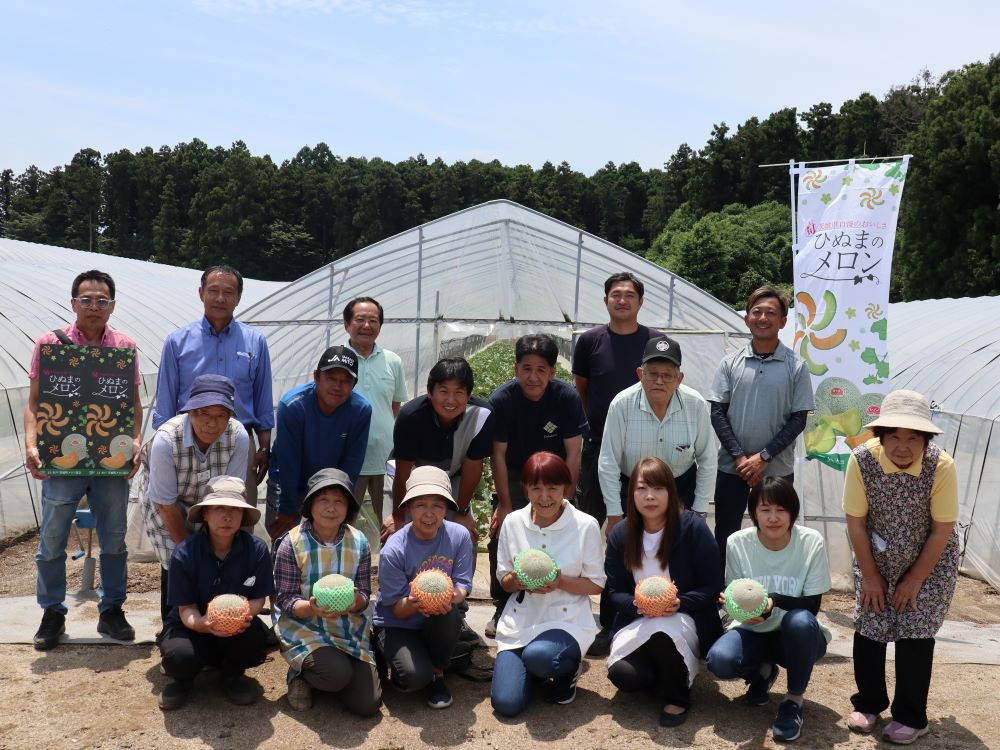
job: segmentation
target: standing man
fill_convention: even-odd
[[[404,525],[404,512],[399,508],[406,493],[406,482],[415,466],[430,465],[443,469],[449,476],[457,506],[453,520],[468,529],[474,545],[478,539],[478,529],[472,513],[471,500],[482,476],[484,459],[491,455],[494,426],[492,412],[486,401],[473,395],[474,377],[469,363],[463,358],[446,358],[437,362],[428,373],[427,394],[413,399],[403,405],[397,416],[393,433],[395,468],[392,491],[393,501],[392,516],[383,523],[383,540]]]
[[[708,405],[704,398],[693,389],[682,384],[684,376],[680,368],[682,358],[680,344],[664,336],[649,340],[637,373],[640,382],[624,390],[614,398],[608,412],[599,462],[599,477],[607,508],[609,530],[622,518],[629,478],[636,463],[646,457],[658,457],[666,463],[674,475],[679,495],[685,506],[705,517],[716,483],[717,457]]]
[[[495,637],[496,623],[509,597],[496,578],[498,536],[506,514],[525,506],[527,502],[521,483],[521,470],[526,460],[535,453],[543,451],[554,453],[566,461],[574,484],[564,490],[568,495],[575,487],[579,477],[584,432],[587,428],[587,420],[580,397],[571,386],[555,378],[558,347],[553,337],[542,334],[529,334],[518,339],[515,345],[515,378],[496,389],[489,400],[495,421],[491,464],[497,497],[497,505],[491,520],[489,550],[491,595],[497,611],[486,627],[487,637]]]
[[[95,520],[100,548],[100,590],[98,632],[120,641],[133,641],[136,633],[126,620],[121,607],[126,597],[127,575],[127,550],[125,542],[129,480],[139,466],[142,415],[139,389],[141,380],[137,352],[134,367],[135,392],[131,474],[127,477],[49,477],[43,473],[37,445],[37,414],[40,400],[39,369],[41,346],[71,343],[77,345],[137,349],[134,340],[108,326],[108,321],[115,308],[115,283],[109,274],[96,270],[80,273],[73,281],[71,305],[76,321],[39,337],[36,341],[29,371],[30,391],[24,414],[26,464],[33,477],[42,480],[42,520],[36,557],[37,575],[36,596],[44,614],[33,640],[36,650],[47,650],[56,646],[65,630],[66,557],[65,550],[71,525],[79,502],[85,494]]]
[[[580,336],[575,345],[572,368],[576,387],[584,405],[590,428],[590,439],[584,447],[577,496],[577,507],[593,516],[602,525],[606,517],[606,507],[598,476],[598,464],[606,417],[611,401],[619,392],[636,383],[636,373],[649,339],[660,336],[660,332],[638,323],[637,318],[644,299],[644,284],[631,272],[619,272],[605,280],[605,302],[609,315],[609,323],[587,331]],[[588,651],[589,656],[605,656],[609,653],[611,636],[606,622]]]
[[[248,504],[256,506],[257,487],[267,473],[270,453],[271,433],[274,423],[270,357],[264,334],[234,318],[234,312],[241,298],[244,283],[241,274],[231,266],[217,265],[204,270],[198,292],[204,307],[203,318],[174,331],[165,338],[162,352],[152,421],[155,430],[177,414],[189,398],[192,385],[197,375],[214,374],[227,377],[235,386],[237,420],[242,423],[250,437],[246,491]]]
[[[323,468],[337,468],[349,475],[352,485],[357,483],[364,459],[372,415],[372,407],[366,398],[355,390],[358,374],[358,357],[352,350],[343,346],[332,346],[323,353],[313,374],[313,381],[293,388],[281,397],[277,411],[277,436],[271,461],[267,489],[267,510],[265,524],[272,540],[277,539],[299,522],[299,512],[306,494],[308,479]]]
[[[752,338],[748,345],[724,358],[716,371],[709,397],[712,424],[721,442],[715,493],[716,513],[715,533],[724,570],[727,538],[741,527],[750,489],[765,476],[780,476],[793,482],[794,439],[804,428],[808,411],[815,408],[810,376],[805,362],[779,341],[779,331],[786,325],[789,300],[786,293],[764,285],[750,294],[744,319]]]
[[[348,303],[343,312],[344,325],[349,337],[349,345],[358,356],[359,369],[356,389],[367,398],[372,408],[372,416],[364,462],[354,493],[359,503],[363,503],[366,490],[371,500],[377,523],[382,524],[385,466],[393,447],[392,438],[394,420],[407,396],[402,360],[397,354],[379,347],[376,342],[384,320],[384,312],[380,303],[369,297],[358,297]]]

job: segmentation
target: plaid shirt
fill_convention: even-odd
[[[599,459],[599,478],[609,517],[622,515],[620,500],[621,475],[630,475],[637,462],[645,457],[658,457],[669,466],[676,478],[693,466],[697,466],[693,511],[707,512],[709,498],[713,497],[718,459],[715,438],[706,401],[694,390],[682,384],[675,390],[662,422],[653,412],[641,384],[637,383],[618,394],[609,407]]]
[[[368,610],[371,588],[371,556],[367,540],[361,532],[345,523],[332,544],[321,543],[313,534],[311,522],[305,518],[299,525],[291,530],[279,546],[274,565],[275,587],[275,610],[273,618],[279,629],[282,652],[289,664],[290,672],[296,674],[301,671],[303,661],[312,651],[325,646],[332,646],[359,660],[374,664],[370,643],[371,619]],[[366,609],[331,619],[321,617],[299,618],[291,614],[292,608],[299,599],[306,599],[310,596],[313,583],[323,576],[332,573],[339,573],[353,578],[356,591],[360,591],[365,600]]]

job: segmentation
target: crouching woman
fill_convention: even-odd
[[[336,694],[349,711],[364,717],[378,713],[381,702],[381,691],[370,643],[370,619],[367,612],[371,588],[371,555],[366,536],[351,525],[359,510],[348,474],[338,469],[325,467],[309,479],[301,511],[303,520],[284,537],[276,553],[275,570],[277,622],[283,655],[288,663],[288,702],[294,710],[307,710],[312,706],[312,688]],[[320,606],[313,591],[315,583],[329,574],[341,574],[354,582],[354,599],[341,611]]]
[[[195,678],[207,664],[219,669],[224,695],[238,705],[253,703],[259,695],[259,685],[244,675],[245,669],[264,663],[267,649],[267,629],[258,616],[266,598],[273,593],[273,575],[270,555],[264,543],[239,527],[256,524],[261,512],[249,505],[239,492],[212,491],[189,510],[188,517],[191,522],[204,524],[201,529],[181,542],[172,553],[168,576],[168,603],[170,607],[159,642],[163,670],[170,679],[158,699],[162,710],[178,709],[186,702]],[[241,623],[214,617],[209,611],[209,602],[223,593],[243,596],[250,603]]]

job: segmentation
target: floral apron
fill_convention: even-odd
[[[932,638],[942,625],[950,605],[957,581],[959,558],[958,532],[953,532],[939,560],[922,586],[917,597],[917,611],[896,612],[890,604],[896,584],[917,559],[930,533],[931,525],[930,501],[940,448],[929,443],[922,457],[922,468],[919,477],[902,472],[885,474],[875,456],[863,445],[855,449],[854,454],[858,462],[868,504],[867,529],[872,538],[872,553],[877,567],[887,584],[886,605],[881,613],[863,611],[861,603],[861,572],[856,560],[853,567],[856,594],[855,623],[857,632],[871,640],[886,643],[902,639]]]

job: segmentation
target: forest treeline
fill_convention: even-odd
[[[700,150],[683,143],[660,169],[643,169],[636,163],[610,163],[588,177],[565,162],[534,167],[476,161],[449,163],[420,155],[398,162],[336,155],[326,143],[304,148],[282,164],[251,153],[243,142],[213,148],[197,139],[175,146],[103,154],[85,147],[68,164],[45,171],[33,166],[16,176],[9,168],[0,173],[0,236],[197,268],[216,262],[230,262],[252,278],[289,280],[388,236],[486,200],[507,198],[592,232],[665,266],[731,304],[762,282],[791,284],[790,229],[787,170],[759,164],[913,153],[900,216],[892,294],[894,300],[1000,293],[1000,55],[935,79],[927,72],[879,97],[864,92],[835,110],[826,102],[802,112],[790,107],[732,128],[718,123]]]

